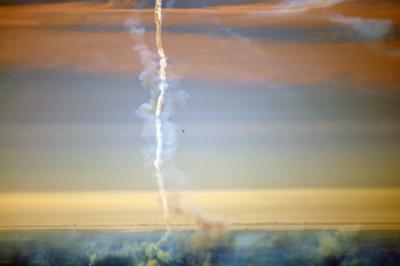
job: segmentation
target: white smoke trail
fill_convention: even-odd
[[[217,232],[222,232],[227,225],[222,219],[209,215],[201,210],[188,205],[185,200],[184,196],[179,190],[182,183],[180,172],[174,167],[173,158],[176,148],[176,125],[167,119],[175,107],[173,100],[177,102],[181,102],[187,97],[181,90],[174,94],[175,98],[171,98],[171,94],[167,77],[167,58],[162,43],[162,0],[157,0],[154,9],[154,13],[156,28],[156,35],[157,61],[155,55],[149,50],[144,40],[145,30],[140,24],[137,19],[131,19],[124,24],[128,28],[136,42],[134,49],[139,53],[140,59],[144,69],[140,75],[140,79],[144,87],[149,89],[152,94],[150,102],[142,104],[137,113],[145,122],[144,136],[150,136],[155,138],[155,146],[151,153],[151,162],[157,181],[167,232],[159,241],[159,245],[168,238],[170,230],[170,208],[174,213],[188,216],[193,219],[198,226],[207,234],[218,235]],[[174,192],[167,193],[165,178],[170,177],[172,182],[179,186]]]
[[[164,147],[163,140],[162,122],[161,118],[162,112],[165,99],[165,92],[168,87],[166,72],[167,66],[167,60],[162,44],[161,33],[162,35],[162,0],[157,0],[155,4],[155,10],[154,8],[156,27],[156,43],[159,59],[159,67],[158,76],[159,80],[158,85],[159,94],[157,100],[155,115],[156,141],[156,153],[155,158],[153,164],[156,170],[156,175],[163,209],[164,217],[168,228],[169,216],[169,211],[168,200],[165,189],[165,184],[163,175],[161,169],[163,161],[162,162],[163,145]]]
[[[168,89],[167,75],[166,71],[168,66],[166,57],[162,42],[162,0],[156,0],[155,9],[154,8],[156,27],[156,45],[159,58],[158,83],[157,87],[159,91],[155,113],[156,145],[156,155],[153,164],[156,170],[156,175],[163,208],[164,216],[167,226],[167,231],[169,230],[169,223],[170,215],[169,211],[170,203],[166,194],[163,174],[161,169],[163,162],[163,155],[164,139],[162,127],[163,127],[163,123],[162,116],[164,107],[166,90]],[[214,231],[221,231],[226,225],[222,220],[213,217],[199,210],[184,205],[183,195],[175,192],[175,203],[170,205],[174,208],[175,212],[187,215],[194,219],[197,225],[204,230],[204,229],[209,233],[214,233]],[[164,237],[159,241],[162,242]],[[168,233],[164,236],[168,237]]]
[[[152,162],[157,180],[162,206],[164,219],[167,225],[169,231],[169,207],[164,178],[162,171],[164,150],[165,146],[164,139],[168,142],[174,142],[167,139],[172,137],[164,135],[164,124],[168,121],[163,121],[163,116],[165,109],[165,93],[168,87],[166,76],[166,71],[167,63],[165,54],[162,47],[161,36],[161,28],[162,24],[161,17],[161,2],[158,7],[156,4],[155,13],[155,18],[157,26],[157,31],[156,40],[160,58],[158,62],[155,61],[153,53],[149,50],[144,40],[145,29],[142,27],[137,19],[132,19],[124,23],[134,38],[136,42],[134,49],[139,53],[140,59],[144,69],[140,75],[143,86],[151,90],[152,96],[150,103],[144,103],[138,111],[138,115],[145,121],[144,135],[154,135],[156,141],[155,154]],[[153,130],[155,131],[149,134]]]

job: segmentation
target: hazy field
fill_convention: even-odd
[[[392,266],[400,265],[400,232],[388,231],[285,231],[274,232],[262,231],[233,231],[225,234],[213,235],[194,231],[178,232],[171,233],[164,242],[159,242],[164,231],[139,232],[96,230],[18,230],[16,231],[1,231],[0,236],[0,265],[111,265],[272,265],[379,265]]]

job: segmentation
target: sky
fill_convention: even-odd
[[[195,208],[200,208],[211,217],[215,216],[219,219],[223,219],[234,228],[270,229],[274,230],[307,228],[311,229],[332,228],[342,227],[353,230],[364,229],[399,229],[399,207],[400,193],[398,189],[341,189],[289,188],[291,189],[239,190],[225,190],[199,191],[195,193],[186,194],[187,200]],[[91,228],[103,228],[118,227],[145,230],[164,227],[162,216],[156,192],[110,191],[75,192],[34,192],[0,193],[0,230],[6,228],[34,227]],[[194,223],[190,217],[172,213],[171,225],[177,228],[186,229]]]
[[[188,96],[185,105],[179,106],[171,119],[178,125],[178,146],[176,164],[184,172],[191,187],[201,190],[258,189],[318,187],[398,187],[400,183],[400,47],[399,37],[400,4],[390,0],[376,1],[289,1],[166,1],[163,40],[169,64],[168,73],[174,88],[184,90]],[[143,151],[147,142],[141,137],[143,124],[134,111],[150,97],[138,79],[143,67],[134,48],[135,42],[124,25],[127,20],[136,19],[146,28],[145,43],[155,52],[152,1],[37,1],[27,0],[9,1],[1,0],[0,8],[0,192],[110,191],[123,190],[137,191],[156,190],[156,181],[144,164]]]
[[[341,227],[354,230],[365,229],[399,229],[399,204],[400,194],[398,189],[329,189],[304,189],[291,189],[245,190],[225,190],[201,191],[185,195],[193,208],[201,208],[206,215],[223,219],[234,228],[270,229],[274,230],[287,229],[321,229]],[[0,194],[0,230],[5,228],[38,227],[46,228],[50,227],[107,228],[113,227],[132,228],[144,230],[164,227],[162,216],[156,192],[143,191],[139,192],[121,191],[108,192],[102,191],[90,192],[36,192],[4,193]],[[190,217],[172,213],[170,224],[177,228],[186,229],[194,224]]]

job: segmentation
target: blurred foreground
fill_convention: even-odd
[[[109,230],[9,230],[0,232],[0,265],[109,265],[229,265],[382,265],[391,266],[400,265],[400,231],[358,231],[354,230],[318,231],[234,231],[219,236],[193,231],[176,231],[171,233],[165,241],[159,242],[164,233],[163,231],[140,232]]]

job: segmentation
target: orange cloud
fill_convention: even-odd
[[[399,41],[395,39],[372,46],[361,42],[345,43],[329,42],[310,44],[299,41],[273,41],[255,36],[246,43],[232,35],[213,35],[189,30],[181,32],[164,32],[164,40],[171,67],[171,74],[196,79],[264,84],[269,82],[287,84],[306,84],[326,82],[340,78],[376,88],[397,89],[400,81],[400,59],[389,51],[399,48]],[[153,10],[138,10],[115,8],[102,4],[49,4],[15,7],[1,7],[4,11],[0,17],[0,23],[3,27],[0,40],[0,66],[42,69],[64,69],[88,73],[117,74],[138,74],[142,68],[138,56],[132,49],[134,42],[122,27],[123,22],[134,15],[139,16],[143,24],[153,25]],[[170,9],[166,11],[165,25],[178,27],[202,26],[206,28],[222,27],[284,27],[288,29],[328,27],[332,22],[320,12],[313,10],[297,16],[256,16],[250,15],[256,10],[272,8],[272,4],[251,4],[203,9]],[[343,4],[328,7],[338,12],[354,15],[356,7],[361,6],[357,16],[374,16],[383,17],[384,13],[393,20],[398,11],[388,10],[392,4],[381,4],[383,11],[378,8],[370,8],[358,4]],[[145,37],[149,46],[154,49],[153,32],[148,32]]]

